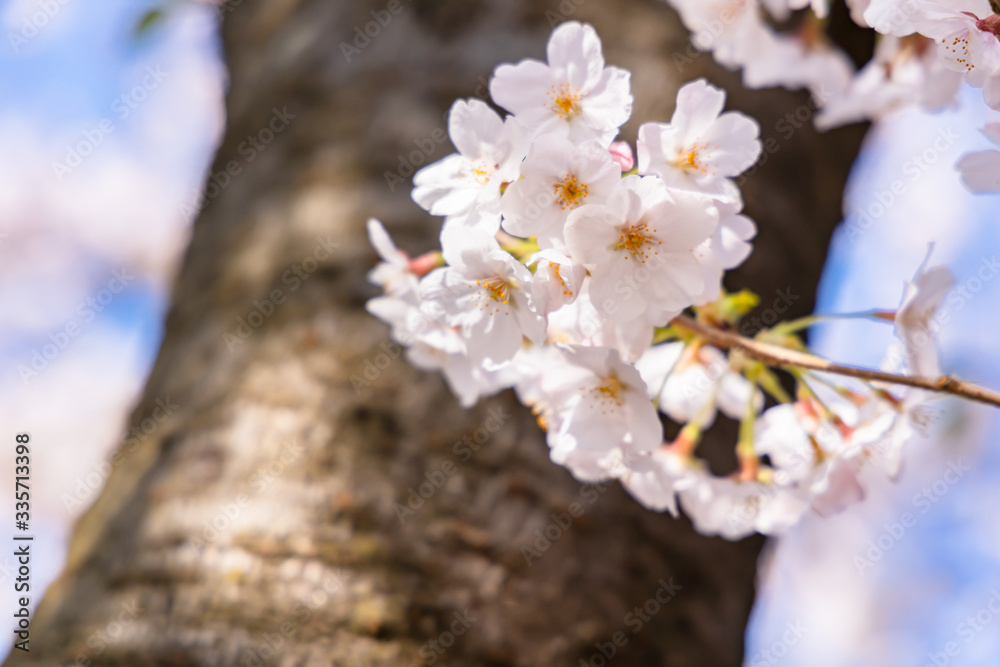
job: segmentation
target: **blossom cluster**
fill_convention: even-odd
[[[733,179],[755,163],[761,151],[757,122],[736,111],[724,111],[725,94],[701,79],[681,87],[670,123],[648,122],[639,127],[635,151],[616,138],[633,110],[629,71],[605,65],[600,40],[591,26],[569,21],[552,32],[545,62],[530,60],[498,66],[490,83],[491,99],[507,116],[480,100],[456,101],[449,115],[449,134],[457,152],[419,171],[414,178],[413,200],[432,214],[443,217],[440,252],[413,258],[396,248],[380,221],[369,220],[369,235],[382,261],[369,276],[385,293],[368,302],[368,311],[387,322],[415,366],[440,371],[464,406],[508,387],[536,413],[554,460],[588,483],[617,478],[644,506],[677,514],[680,504],[701,532],[738,538],[755,531],[774,533],[794,524],[810,507],[822,513],[835,512],[863,495],[860,476],[868,461],[881,461],[890,475],[897,472],[904,442],[926,421],[923,391],[898,392],[868,383],[847,384],[830,376],[796,371],[791,395],[771,369],[747,357],[720,349],[682,325],[684,312],[706,325],[734,330],[757,301],[750,293],[727,294],[721,287],[723,274],[746,260],[757,226],[742,213],[742,196]],[[920,270],[894,319],[903,344],[893,363],[924,376],[936,375],[936,360],[926,325],[951,282],[946,269]],[[698,455],[698,444],[719,413],[740,422],[736,473],[717,475]],[[793,322],[758,335],[771,344],[804,350]],[[679,436],[666,441],[662,416],[681,424]]]
[[[855,22],[879,33],[873,58],[856,72],[851,60],[825,33],[830,9],[828,0],[667,0],[679,13],[698,48],[711,52],[721,65],[742,69],[744,84],[752,88],[775,86],[810,89],[818,110],[815,123],[821,130],[863,120],[877,120],[908,106],[933,111],[956,105],[963,81],[982,90],[986,105],[1000,111],[1000,3],[995,0],[845,0]],[[973,192],[1000,191],[1000,175],[992,151],[967,157],[958,166],[967,185]],[[794,28],[780,32],[771,26],[776,22],[787,24],[795,11]],[[996,128],[988,126],[984,131],[991,140],[996,140]]]

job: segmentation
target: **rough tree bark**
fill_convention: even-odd
[[[230,1],[221,32],[231,73],[226,134],[212,170],[220,173],[233,160],[243,171],[201,211],[175,288],[162,348],[132,421],[139,424],[165,399],[178,405],[167,422],[117,465],[102,494],[76,527],[63,573],[35,614],[32,652],[9,659],[7,664],[180,665],[578,665],[621,631],[627,642],[614,657],[619,665],[740,665],[744,627],[753,600],[759,537],[734,543],[697,536],[687,522],[644,510],[615,484],[586,488],[549,460],[542,433],[509,392],[464,412],[439,378],[384,355],[387,329],[362,309],[374,291],[363,278],[375,259],[364,235],[368,215],[381,217],[404,248],[416,253],[434,247],[438,225],[409,201],[408,183],[391,188],[385,177],[422,146],[434,148],[429,162],[451,151],[439,132],[452,99],[480,95],[495,64],[543,55],[552,16],[593,22],[604,40],[608,62],[633,70],[635,120],[669,119],[677,86],[702,74],[730,90],[730,106],[754,115],[778,148],[745,184],[747,211],[761,226],[755,254],[729,282],[757,290],[768,306],[781,292],[792,297],[791,315],[808,313],[832,228],[838,220],[843,181],[860,142],[860,128],[820,136],[800,119],[810,110],[804,93],[742,90],[739,80],[690,48],[687,34],[666,4],[655,0],[408,0],[360,53],[342,51],[388,3],[314,0]],[[522,553],[574,501],[585,510],[529,567]],[[403,523],[393,506],[450,464],[458,470]],[[646,621],[625,620],[671,580],[683,588]],[[287,111],[288,124],[249,162],[245,142]],[[713,465],[730,467],[734,429],[722,429]],[[489,434],[477,452],[454,444]],[[356,389],[350,378],[367,373],[372,385]],[[798,110],[798,121],[777,125]],[[634,140],[636,120],[623,135]]]

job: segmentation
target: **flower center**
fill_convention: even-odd
[[[485,185],[489,180],[490,176],[490,172],[480,167],[478,167],[473,170],[474,177],[478,184]]]
[[[606,408],[609,402],[620,408],[624,402],[624,393],[627,387],[612,373],[609,377],[605,378],[603,384],[592,389],[591,392],[600,404]]]
[[[567,174],[562,182],[556,184],[554,188],[554,193],[556,197],[556,203],[559,204],[562,210],[578,208],[589,193],[589,185],[579,183],[576,177],[570,174]]]
[[[701,151],[707,148],[707,144],[703,143],[694,143],[685,150],[680,150],[674,161],[675,166],[685,171],[694,171],[706,174],[707,170],[701,161],[702,157]]]
[[[493,159],[487,159],[482,153],[478,153],[475,158],[468,158],[467,167],[462,170],[459,174],[460,178],[467,176],[472,178],[478,186],[483,186],[488,185],[495,173],[500,168],[500,164]]]
[[[655,255],[659,253],[654,247],[663,244],[652,235],[658,231],[654,228],[650,229],[647,223],[634,224],[620,229],[619,240],[616,246],[617,250],[627,250],[626,260],[631,256],[644,264],[651,254]]]
[[[509,286],[501,277],[495,277],[488,280],[477,280],[476,284],[484,290],[489,298],[496,302],[501,303],[505,305],[509,305]]]
[[[548,96],[552,102],[551,108],[558,114],[561,119],[567,120],[571,119],[580,114],[581,110],[579,93],[571,90],[568,83],[564,83],[552,86]]]
[[[969,36],[968,32],[963,32],[955,35],[950,38],[944,38],[941,40],[949,57],[959,64],[965,67],[966,71],[970,72],[975,68],[975,64],[971,60],[969,52]]]
[[[478,155],[476,160],[471,162],[471,177],[478,185],[483,186],[487,185],[493,176],[494,170],[482,156]]]
[[[620,395],[623,391],[624,387],[620,381],[616,376],[612,376],[605,385],[598,388],[599,392],[620,404]]]

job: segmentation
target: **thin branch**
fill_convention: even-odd
[[[1000,407],[1000,394],[948,376],[934,378],[912,377],[838,364],[807,353],[753,340],[737,334],[719,329],[681,314],[671,321],[672,325],[700,336],[717,348],[737,350],[751,358],[771,366],[803,368],[867,380],[896,384],[949,394]]]

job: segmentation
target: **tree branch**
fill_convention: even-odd
[[[838,364],[814,355],[750,339],[735,333],[724,331],[681,314],[672,321],[672,325],[700,336],[717,348],[730,350],[735,349],[749,357],[771,366],[804,368],[868,380],[907,386],[953,395],[1000,407],[1000,394],[971,384],[950,376],[932,378],[914,377]]]

